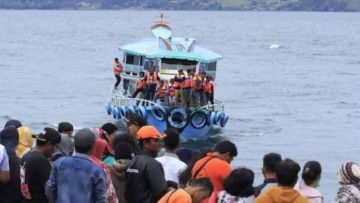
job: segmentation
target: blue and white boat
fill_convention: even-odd
[[[151,29],[153,37],[139,42],[124,45],[119,49],[122,54],[123,68],[121,75],[122,83],[127,79],[126,86],[127,90],[122,89],[112,92],[111,99],[106,105],[107,113],[119,121],[120,125],[125,125],[124,117],[130,114],[137,114],[146,119],[149,125],[153,125],[161,132],[168,128],[176,128],[184,139],[202,139],[207,138],[211,129],[216,128],[225,127],[229,117],[224,111],[224,103],[215,99],[213,104],[209,104],[196,108],[187,108],[170,106],[159,100],[155,101],[150,101],[138,98],[128,98],[135,90],[135,84],[139,77],[140,72],[147,72],[150,67],[154,67],[158,73],[160,79],[168,81],[176,75],[179,69],[187,70],[190,69],[196,70],[196,73],[204,72],[216,79],[217,61],[222,59],[222,56],[198,45],[195,39],[191,38],[187,38],[173,37],[171,28],[169,24],[163,20],[163,15],[161,15],[161,20],[154,23]]]

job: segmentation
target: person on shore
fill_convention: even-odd
[[[56,149],[56,145],[61,142],[61,136],[55,129],[46,127],[41,134],[36,135],[36,145],[34,149],[23,156],[20,162],[20,176],[21,190],[23,197],[24,202],[31,203],[48,203],[48,200],[45,194],[45,186],[50,174],[51,170],[51,165],[48,159],[52,156]]]
[[[315,161],[309,161],[304,165],[302,175],[302,181],[296,184],[294,188],[298,191],[305,197],[308,199],[309,203],[324,203],[324,200],[323,195],[315,188],[319,185],[321,174],[321,166],[319,162]]]
[[[158,131],[157,129],[152,126],[147,125],[142,127],[138,132],[137,135],[139,142],[140,147],[142,150],[143,154],[139,155],[132,159],[126,171],[126,182],[125,199],[130,203],[142,203],[147,202],[151,203],[156,202],[164,195],[167,189],[167,184],[165,179],[164,172],[162,166],[155,158],[158,154],[160,150],[160,141],[163,137]]]
[[[56,161],[54,165],[49,179],[46,185],[46,194],[48,197],[50,202],[76,202],[99,203],[106,203],[106,181],[104,171],[98,166],[91,161],[89,156],[94,147],[95,141],[95,135],[90,129],[87,128],[77,131],[74,137],[75,153],[72,157],[65,157]]]
[[[150,101],[154,100],[154,97],[156,92],[156,88],[158,84],[160,79],[157,72],[155,71],[154,67],[150,67],[149,71],[147,72],[145,77],[146,87],[145,99],[150,100]]]
[[[278,183],[278,186],[270,189],[266,192],[261,194],[255,199],[255,203],[308,203],[308,200],[299,193],[294,187],[298,179],[298,174],[300,170],[299,164],[294,161],[290,159],[285,159],[280,162],[276,167],[276,175]]]
[[[176,107],[184,101],[184,96],[182,90],[182,86],[185,79],[185,76],[182,69],[180,69],[179,68],[178,73],[174,78],[175,97],[175,101],[174,103]]]
[[[6,150],[4,146],[0,144],[0,183],[8,183],[10,179],[9,158],[7,154]]]
[[[237,148],[235,144],[229,141],[222,141],[215,146],[214,152],[209,152],[206,156],[195,163],[191,171],[191,179],[195,179],[203,177],[209,177],[212,182],[214,189],[215,194],[223,190],[224,190],[223,183],[226,177],[231,173],[232,169],[230,163],[232,162],[233,158],[237,156],[238,152],[237,153]]]
[[[62,157],[65,157],[72,156],[74,151],[74,144],[72,138],[70,138],[67,134],[63,134],[59,132],[61,135],[61,142],[56,146],[56,150],[53,154],[50,160],[53,162],[54,162],[58,159]]]
[[[140,72],[139,74],[139,78],[136,82],[136,89],[132,96],[132,98],[142,98],[144,96],[145,92],[146,83],[145,78],[144,79],[145,74],[144,72]],[[138,95],[141,94],[140,96]]]
[[[121,74],[123,68],[118,58],[115,58],[114,61],[113,68],[113,72],[115,76],[116,80],[116,83],[114,84],[114,88],[116,91],[119,84],[120,84],[121,80],[120,74]]]
[[[338,182],[339,182],[341,186],[338,191],[334,201],[332,202],[335,203],[351,203],[360,202],[360,165],[352,161],[346,161],[346,162],[342,164],[338,172]]]
[[[16,153],[19,158],[21,158],[27,153],[31,150],[33,144],[33,140],[31,128],[24,126],[18,128],[19,138],[19,144],[18,144],[16,149]]]
[[[168,181],[172,181],[178,184],[179,184],[179,177],[180,173],[184,171],[187,167],[185,163],[180,160],[175,151],[179,148],[180,144],[180,136],[177,130],[173,129],[166,129],[164,133],[166,135],[164,139],[163,139],[165,147],[166,152],[165,152],[164,156],[158,157],[155,159],[162,164],[164,171],[165,175],[165,179]]]
[[[115,144],[114,143],[115,149],[115,156],[114,156],[116,160],[111,168],[111,172],[112,182],[114,186],[119,202],[120,203],[126,203],[125,196],[125,186],[126,170],[132,158],[133,158],[134,150],[132,146],[125,142],[120,141]],[[131,135],[126,135],[129,136]]]
[[[20,189],[20,172],[19,168],[20,164],[20,161],[16,154],[16,148],[19,142],[19,135],[18,131],[15,127],[11,126],[7,127],[0,132],[0,143],[5,146],[6,152],[8,156],[10,176],[9,182],[5,183],[0,183],[0,203],[22,203],[22,197]]]
[[[214,84],[212,76],[207,76],[206,81],[207,81],[205,86],[204,91],[205,92],[207,101],[206,104],[209,102],[213,105],[214,103]]]
[[[10,126],[14,126],[12,127],[18,128],[22,126],[22,124],[19,120],[13,119],[11,119],[7,121],[4,127],[5,128]]]
[[[137,136],[137,132],[144,126],[147,125],[147,121],[138,115],[137,114],[133,114],[126,117],[127,131],[129,135],[133,138],[133,141],[135,144],[134,152],[136,156],[137,155],[140,154],[141,150],[138,144]]]
[[[108,165],[113,165],[111,164],[115,161],[114,156],[114,152],[112,144],[113,139],[116,137],[117,132],[118,128],[112,123],[105,123],[101,128],[100,134],[100,138],[105,140],[107,142],[107,146],[104,153],[103,162],[107,164]]]
[[[253,183],[254,181],[254,172],[249,169],[245,168],[240,168],[233,170],[230,174],[224,181],[224,191],[222,191],[218,194],[217,199],[217,203],[253,203],[255,199]]]
[[[105,164],[102,160],[103,155],[107,145],[106,141],[100,138],[96,138],[94,146],[92,151],[90,155],[90,160],[104,171],[105,175],[106,183],[106,199],[108,203],[118,203],[118,199],[116,195],[115,189],[112,183],[111,172],[111,170],[109,166]]]
[[[213,191],[213,186],[210,179],[208,178],[200,178],[195,180],[194,180],[185,188],[174,189],[165,194],[158,202],[159,203],[200,203],[211,195]]]
[[[58,126],[58,132],[63,135],[66,135],[70,138],[72,138],[73,131],[74,129],[72,124],[68,122],[60,122]]]
[[[281,162],[281,155],[277,153],[268,153],[270,154],[266,154],[263,158],[263,162],[262,173],[264,177],[264,180],[262,184],[256,187],[255,188],[255,196],[257,196],[262,193],[268,191],[270,188],[275,187],[277,186],[276,173],[275,169],[276,169],[277,164]]]

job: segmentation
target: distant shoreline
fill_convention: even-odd
[[[58,9],[45,9],[31,8],[27,9],[9,8],[0,8],[0,11],[32,11],[30,10],[37,11],[150,11],[169,12],[173,11],[200,12],[205,12],[209,11],[216,12],[216,11],[223,12],[240,12],[238,11],[245,12],[309,12],[330,13],[356,13],[360,12],[360,11],[344,10],[331,11],[313,10],[252,10],[230,9],[204,9],[200,10],[190,9],[171,9],[167,10],[159,9],[134,9],[130,8],[120,9],[68,9],[64,8]]]

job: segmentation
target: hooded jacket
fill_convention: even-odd
[[[124,196],[125,192],[125,186],[126,170],[127,166],[130,162],[131,161],[126,159],[122,159],[115,162],[114,162],[113,166],[109,167],[111,168],[111,172],[112,182],[114,186],[116,193],[117,196],[120,203],[126,203],[126,201]]]
[[[270,189],[266,192],[262,194],[261,194],[256,198],[255,203],[309,203],[307,199],[301,195],[298,191],[292,188],[280,187],[279,186]]]

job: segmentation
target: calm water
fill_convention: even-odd
[[[303,165],[305,161],[314,159],[322,162],[323,174],[320,189],[326,197],[326,202],[330,202],[337,190],[336,171],[343,161],[352,159],[359,162],[360,102],[360,13],[325,13],[207,12],[189,12],[164,12],[173,27],[174,36],[185,36],[197,38],[200,44],[224,55],[224,60],[219,63],[219,70],[216,83],[216,97],[224,101],[231,118],[226,128],[218,134],[236,142],[239,150],[239,155],[232,165],[237,166],[247,166],[257,173],[256,184],[262,180],[260,173],[263,154],[270,152],[279,152],[285,157],[291,157]],[[111,71],[112,59],[120,54],[116,51],[120,45],[131,42],[150,36],[149,27],[159,12],[121,11],[0,11],[0,126],[9,118],[16,118],[36,130],[63,121],[70,121],[78,127],[94,127],[112,119],[105,113],[104,104],[108,98],[114,79]]]

